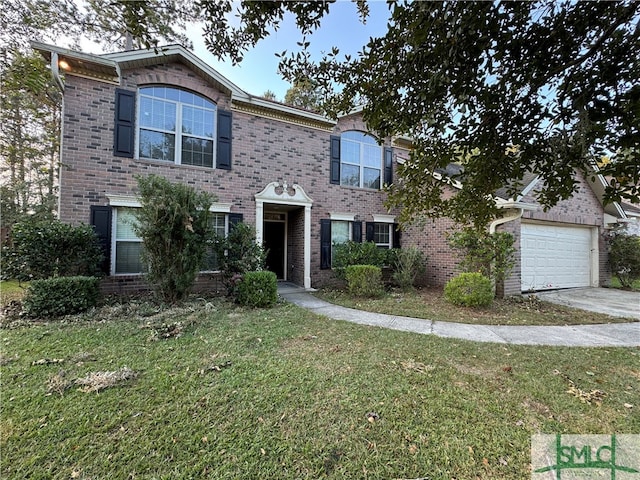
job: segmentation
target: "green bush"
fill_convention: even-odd
[[[219,267],[223,274],[223,279],[230,295],[235,297],[239,279],[247,272],[259,271],[264,269],[266,260],[266,253],[262,247],[256,241],[255,228],[245,223],[241,222],[231,227],[227,237],[215,237],[213,247],[218,259]]]
[[[463,273],[450,280],[445,286],[444,292],[446,300],[455,305],[459,305],[472,307],[481,306],[488,306],[492,303],[494,295],[491,280],[480,273]]]
[[[640,279],[640,237],[618,232],[614,232],[609,239],[609,257],[612,273],[617,276],[623,288],[631,288],[635,279]]]
[[[51,317],[83,312],[96,305],[99,294],[99,281],[97,277],[76,276],[72,277],[59,277],[32,281],[28,287],[23,302],[23,308],[26,315],[34,317]]]
[[[345,268],[349,266],[354,265],[371,265],[381,267],[387,263],[390,250],[379,249],[374,242],[369,242],[361,243],[352,241],[348,241],[343,243],[333,245],[333,254],[332,267],[337,277],[345,280],[346,276]]]
[[[140,194],[141,208],[135,210],[136,222],[134,229],[143,242],[142,259],[148,269],[146,276],[147,281],[162,300],[169,303],[181,301],[188,296],[202,265],[212,231],[209,221],[209,209],[215,198],[207,192],[198,191],[187,185],[179,183],[172,183],[161,176],[137,177]]]
[[[383,294],[382,272],[380,267],[371,265],[350,265],[345,268],[345,278],[347,282],[348,291],[351,295],[363,297],[377,297]]]
[[[422,251],[415,247],[399,249],[395,252],[394,264],[392,264],[394,271],[392,275],[392,279],[397,286],[404,290],[413,288],[417,275],[424,273],[425,269],[426,258]]]
[[[269,307],[276,303],[277,299],[277,279],[275,273],[268,271],[257,271],[245,273],[238,285],[237,290],[236,301],[242,305],[252,307],[259,307],[257,308]]]
[[[24,281],[66,276],[89,275],[94,275],[98,274],[103,255],[99,242],[92,227],[87,225],[74,226],[55,220],[44,222],[28,221],[14,225],[11,234],[11,245],[3,248],[2,257],[3,278],[13,278]]]

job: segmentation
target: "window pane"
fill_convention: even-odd
[[[116,222],[116,240],[138,240],[138,236],[135,234],[133,226],[135,225],[136,221],[133,208],[118,208],[116,214],[117,215]]]
[[[200,271],[219,271],[219,265],[217,255],[215,251],[211,248],[208,248],[203,259],[203,263]]]
[[[175,135],[140,129],[139,150],[139,158],[146,158],[170,161],[173,162],[175,158]]]
[[[365,168],[364,171],[363,188],[380,189],[380,170],[378,169]]]
[[[381,148],[377,145],[363,145],[363,163],[365,167],[381,168],[382,154]]]
[[[183,108],[182,121],[182,132],[191,135],[210,138],[213,138],[214,120],[214,112],[199,108],[184,106]]]
[[[360,164],[360,145],[359,143],[347,140],[343,140],[341,143],[341,162],[345,162],[358,165]]]
[[[341,165],[341,185],[354,186],[360,186],[360,167],[346,164]]]
[[[332,244],[338,244],[346,242],[349,240],[349,222],[345,221],[331,221],[331,238]]]
[[[175,131],[176,125],[176,104],[174,103],[147,97],[141,97],[140,102],[140,126],[167,131]]]
[[[142,250],[142,242],[118,242],[116,244],[116,258],[115,273],[139,273],[143,272],[143,266],[140,257]]]
[[[213,230],[215,235],[223,237],[226,236],[226,230],[225,226],[226,220],[226,214],[220,213],[212,213],[210,217],[210,225]]]
[[[182,159],[181,163],[189,165],[209,167],[213,167],[213,141],[183,136],[182,147]]]

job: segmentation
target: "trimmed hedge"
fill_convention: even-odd
[[[96,305],[99,294],[99,281],[98,277],[76,276],[74,277],[59,277],[32,281],[29,285],[23,303],[23,309],[26,315],[34,317],[47,317],[60,316],[82,312]]]
[[[445,286],[444,291],[445,299],[455,305],[474,307],[479,306],[488,306],[492,303],[494,296],[491,280],[481,274],[477,273],[463,273],[450,280]]]
[[[345,276],[350,295],[365,297],[377,297],[383,294],[382,273],[381,267],[369,265],[350,265],[345,268]]]
[[[266,271],[255,271],[245,273],[237,287],[236,301],[244,306],[255,307],[260,308],[265,307],[269,307],[275,304],[277,300],[277,278],[274,272]]]

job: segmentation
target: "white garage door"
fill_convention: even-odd
[[[591,228],[522,223],[521,231],[521,269],[522,291],[591,286]]]

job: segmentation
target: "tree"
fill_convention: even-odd
[[[277,101],[277,98],[276,93],[269,89],[263,93],[262,97],[268,100],[275,101]]]
[[[202,265],[208,242],[212,235],[209,219],[209,209],[215,198],[206,192],[197,191],[188,185],[170,182],[165,178],[154,175],[137,178],[140,194],[141,208],[135,210],[136,222],[134,229],[143,242],[142,258],[148,269],[147,280],[152,286],[159,298],[169,303],[181,302],[188,296],[198,273]]]
[[[287,91],[284,99],[284,103],[297,107],[315,111],[319,110],[321,107],[323,102],[322,93],[316,84],[316,83],[308,79],[296,80],[293,85]]]
[[[315,62],[307,49],[309,42],[303,37],[296,52],[282,52],[280,70],[288,81],[311,77],[328,96],[323,109],[332,116],[350,111],[356,102],[362,102],[365,122],[378,136],[409,135],[415,147],[390,192],[390,206],[403,206],[402,221],[424,214],[484,224],[497,213],[491,196],[498,188],[508,186],[515,195],[526,172],[540,174],[544,187],[537,193],[539,201],[547,208],[570,196],[577,188],[576,169],[592,175],[591,164],[605,152],[612,160],[600,170],[611,179],[604,199],[640,201],[640,81],[640,2],[629,0],[613,2],[538,1],[526,2],[398,2],[390,4],[388,31],[383,37],[370,39],[357,58],[340,58],[338,47]],[[292,13],[303,36],[319,27],[331,3],[277,2],[243,2],[239,8],[240,26],[231,26],[224,15],[231,11],[231,2],[203,0],[206,45],[214,54],[241,62],[242,52],[276,29],[286,13]],[[444,184],[430,173],[454,161],[463,164],[464,188],[450,199],[442,198]],[[366,3],[358,1],[361,17],[366,18]]]

